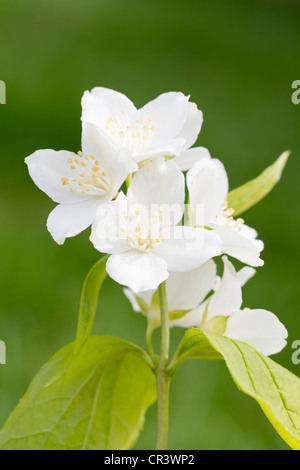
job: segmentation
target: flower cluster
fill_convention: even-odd
[[[160,325],[156,289],[166,280],[171,326],[196,327],[235,339],[243,340],[265,354],[273,354],[281,350],[286,343],[287,331],[274,314],[265,310],[241,310],[242,300],[241,287],[255,272],[253,268],[246,267],[237,272],[226,256],[232,257],[252,267],[263,266],[260,254],[263,249],[263,242],[257,239],[257,232],[241,219],[234,219],[234,210],[227,206],[228,178],[223,164],[202,147],[191,148],[198,138],[203,119],[202,112],[181,92],[164,93],[138,110],[130,100],[122,94],[105,88],[97,88],[85,93],[82,100],[82,149],[77,154],[66,151],[40,150],[25,159],[35,184],[58,204],[48,217],[47,226],[55,241],[60,244],[92,225],[91,241],[97,250],[110,255],[106,267],[111,278],[126,287],[125,291],[135,310],[146,314],[151,329]],[[223,254],[224,272],[221,280],[217,275],[215,262],[211,259]]]

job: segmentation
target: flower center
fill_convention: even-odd
[[[118,140],[120,145],[127,148],[133,155],[140,153],[148,147],[152,139],[155,129],[151,117],[144,118],[140,118],[139,113],[134,120],[130,119],[126,111],[122,110],[120,115],[117,115],[106,120],[105,129],[113,138]]]
[[[235,220],[232,216],[234,213],[234,209],[230,208],[228,208],[228,203],[229,202],[225,201],[221,210],[221,211],[217,217],[217,223],[218,223],[226,227],[234,230],[240,232],[242,229],[242,225],[244,224],[244,220],[241,218],[239,218]]]
[[[140,217],[140,210],[138,206],[135,210],[135,216],[129,218],[126,214],[123,218],[123,223],[121,223],[120,233],[119,234],[120,238],[126,240],[131,247],[141,252],[148,252],[166,240],[166,235],[163,233],[162,224],[164,217],[162,208],[159,208],[158,213],[153,212],[151,218],[144,218]],[[170,226],[169,222],[166,226]]]
[[[82,152],[78,152],[78,158],[69,158],[67,161],[74,176],[68,177],[62,177],[61,181],[63,186],[69,186],[70,192],[79,192],[83,194],[87,194],[93,196],[103,196],[110,192],[112,185],[111,179],[107,174],[100,162],[92,155],[87,155],[83,156]]]

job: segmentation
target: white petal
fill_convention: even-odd
[[[198,327],[201,325],[206,307],[207,305],[207,301],[203,303],[198,307],[192,310],[182,317],[177,320],[170,322],[170,326],[176,326],[184,328],[189,328]]]
[[[144,119],[148,122],[151,119],[151,124],[154,128],[153,134],[148,149],[154,150],[152,149],[163,147],[168,143],[178,136],[184,125],[186,120],[188,108],[188,97],[179,92],[171,92],[162,94],[155,99],[146,104],[143,108],[140,109],[138,113],[140,119]]]
[[[254,267],[258,266],[262,266],[264,264],[263,260],[259,257],[260,252],[254,242],[240,233],[230,228],[219,225],[213,225],[214,230],[218,233],[221,238],[223,242],[222,249],[223,252],[239,260],[244,263]]]
[[[122,116],[122,111],[126,111],[129,119],[133,119],[137,111],[132,102],[123,94],[113,90],[101,87],[96,87],[91,92],[87,91],[84,94],[82,100],[82,120],[85,121],[90,122],[96,125],[101,129],[105,129],[106,121],[111,117],[115,118],[118,115]]]
[[[223,257],[224,267],[224,271],[221,282],[216,292],[212,296],[209,302],[207,317],[208,320],[215,316],[225,316],[229,315],[234,311],[240,309],[242,302],[242,293],[241,289],[240,280],[232,264],[228,261],[226,257]]]
[[[130,246],[125,239],[120,238],[120,227],[119,225],[122,220],[127,214],[127,198],[121,191],[120,193],[115,201],[100,205],[97,209],[95,220],[92,226],[92,230],[90,240],[98,251],[109,254],[122,253],[130,250]]]
[[[149,290],[141,292],[140,292],[136,295],[131,289],[125,288],[123,289],[124,293],[130,302],[134,311],[139,312],[146,314],[146,312],[143,312],[137,300],[137,297],[143,300],[144,302],[147,306],[150,309],[151,305],[152,298],[155,292],[155,290]]]
[[[101,148],[109,145],[117,149],[126,147],[131,151],[137,162],[163,155],[170,156],[179,154],[183,149],[186,143],[184,138],[176,137],[182,127],[188,110],[187,98],[180,93],[171,93],[162,95],[145,106],[139,112],[127,97],[115,91],[103,88],[95,88],[91,93],[85,92],[82,101],[83,112],[82,117],[83,122],[91,123],[95,125],[102,141]],[[137,133],[143,133],[147,140],[135,139],[131,135],[134,128],[128,130],[127,126],[136,126],[138,121]]]
[[[138,296],[140,298],[149,306],[151,305],[152,300],[153,296],[156,291],[155,289],[151,289],[151,290],[144,291],[139,293]]]
[[[244,267],[237,272],[237,274],[239,278],[241,287],[242,287],[255,275],[256,271],[256,270],[250,267],[246,266],[247,267]]]
[[[153,295],[155,294],[156,290],[157,289],[151,289],[149,290],[143,291],[138,293],[137,296],[138,298],[142,299],[145,304],[150,308],[151,306]]]
[[[170,227],[166,240],[153,249],[153,250],[167,262],[169,271],[181,272],[188,271],[196,268],[203,264],[210,259],[220,254],[221,239],[212,231],[203,229],[198,229],[185,226]]]
[[[203,158],[207,158],[210,159],[211,157],[209,152],[207,148],[201,147],[197,147],[183,151],[180,155],[176,156],[171,160],[178,165],[181,170],[182,171],[186,171],[191,169],[195,163],[196,163]]]
[[[66,151],[43,150],[39,150],[34,153],[25,159],[25,161],[28,166],[29,173],[35,184],[53,200],[58,203],[75,203],[85,201],[89,196],[78,193],[70,192],[70,186],[62,184],[62,177],[69,178],[75,177],[73,171],[70,167],[70,164],[67,160],[78,156],[73,153]]]
[[[247,343],[263,354],[268,355],[275,354],[279,352],[285,347],[288,334],[286,329],[274,314],[268,311],[260,309],[254,310],[244,310],[236,312],[227,320],[227,327],[224,336]]]
[[[136,296],[132,290],[127,288],[124,288],[123,291],[125,295],[131,304],[132,307],[135,312],[142,312],[141,308],[136,299]]]
[[[124,138],[124,130],[128,124],[134,121],[137,111],[132,102],[124,94],[108,89],[99,87],[93,89],[91,93],[87,91],[84,94],[82,100],[82,119],[83,123],[90,123],[95,125],[99,134],[98,141],[102,149],[110,146],[117,150],[128,146],[128,140]],[[123,133],[123,139],[119,136]]]
[[[156,289],[161,283],[167,279],[168,275],[167,266],[164,260],[163,260],[151,252],[141,253],[132,250],[132,251],[125,253],[111,255],[107,262],[106,269],[109,276],[117,282],[132,289],[136,293],[137,293],[151,289]]]
[[[162,146],[145,146],[144,149],[135,154],[134,157],[136,162],[140,162],[146,160],[154,158],[154,157],[167,156],[173,157],[175,155],[179,155],[182,151],[185,144],[185,140],[181,138],[176,138],[166,143]]]
[[[204,299],[208,293],[212,290],[216,274],[216,265],[211,259],[201,266],[195,269],[185,272],[171,272],[166,283],[168,303],[169,311],[176,310],[189,310],[198,306]]]
[[[138,204],[145,207],[150,218],[152,211],[152,207],[159,205],[164,205],[170,209],[173,207],[175,211],[173,221],[174,224],[180,220],[183,212],[184,194],[184,176],[175,164],[171,161],[166,161],[161,156],[149,163],[136,173],[132,180],[127,194],[129,206]]]
[[[106,134],[101,133],[95,125],[88,122],[82,122],[82,149],[83,155],[92,155],[98,160],[99,160],[104,167],[106,171],[110,173],[114,167],[116,158],[118,154],[118,147],[113,144],[105,135]]]
[[[101,164],[109,175],[112,182],[112,189],[111,187],[112,194],[111,198],[115,196],[121,186],[129,174],[138,170],[138,167],[129,151],[125,148],[121,149],[115,148],[105,139],[93,124],[83,122],[82,143],[82,150],[84,155],[93,155]]]
[[[215,290],[216,292],[219,287],[221,283],[222,279],[218,274],[215,279],[214,285],[213,288],[214,292]]]
[[[196,141],[200,132],[202,126],[203,120],[203,115],[202,111],[198,110],[196,103],[188,103],[187,114],[186,120],[182,130],[179,135],[179,137],[183,137],[185,139],[186,143],[185,147],[186,149],[192,146]]]
[[[247,226],[249,225],[243,224],[241,226],[240,234],[244,236],[250,240],[254,243],[259,252],[262,252],[264,248],[264,244],[262,240],[257,240],[258,233],[257,232],[254,228]]]
[[[218,159],[202,158],[197,162],[187,174],[187,185],[189,190],[190,202],[192,206],[193,224],[196,225],[207,225],[213,221],[220,211],[228,193],[228,181],[225,169],[222,163]]]
[[[117,193],[122,185],[125,181],[128,175],[138,170],[138,167],[131,155],[127,149],[120,149],[116,157],[115,165],[112,171],[111,177],[113,182],[112,192],[114,197]]]
[[[84,230],[92,224],[96,216],[96,209],[99,203],[97,198],[92,198],[84,202],[76,204],[59,204],[50,214],[47,221],[47,227],[55,241],[59,244],[63,244],[66,238],[75,236]]]
[[[102,223],[99,219],[97,223],[92,225],[92,232],[89,238],[95,248],[101,253],[113,254],[117,254],[126,252],[130,251],[130,247],[128,243],[124,240],[117,237],[109,236],[105,237],[99,236],[99,232],[106,229],[101,227]],[[106,223],[103,221],[103,225]]]

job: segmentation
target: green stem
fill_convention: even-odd
[[[129,186],[130,186],[132,178],[132,173],[128,175],[126,179],[126,184],[127,190]]]
[[[153,363],[157,365],[157,361],[154,349],[153,350],[152,339],[153,329],[151,324],[148,322],[146,333],[146,340],[148,348],[149,353],[153,361]]]
[[[166,288],[165,283],[162,283],[158,289],[159,293],[161,317],[161,343],[160,360],[156,371],[157,387],[157,427],[156,446],[156,450],[163,450],[167,449],[169,418],[169,404],[170,376],[166,370],[168,365],[169,355],[169,317],[167,301]]]

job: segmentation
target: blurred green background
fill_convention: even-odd
[[[80,99],[84,90],[97,86],[109,87],[126,93],[139,107],[162,92],[173,90],[185,92],[203,110],[205,121],[198,141],[224,162],[233,188],[255,176],[287,149],[293,151],[282,181],[268,197],[245,215],[247,224],[256,227],[265,243],[264,266],[244,289],[244,305],[269,309],[277,314],[289,330],[288,346],[275,359],[300,376],[300,366],[291,364],[292,342],[300,338],[299,281],[300,107],[291,103],[291,83],[300,78],[300,3],[291,1],[241,0],[153,0],[149,1],[93,0],[2,0],[0,8],[0,78],[7,84],[7,104],[0,106],[1,165],[0,220],[0,337],[7,345],[7,365],[0,366],[0,422],[1,426],[25,391],[32,377],[51,355],[74,338],[80,292],[86,273],[99,255],[88,240],[89,230],[61,246],[55,244],[46,228],[46,219],[55,204],[34,185],[28,175],[24,158],[39,148],[66,149],[76,151],[80,149]],[[191,361],[181,366],[172,384],[169,449],[287,449],[256,403],[237,390],[224,364]],[[144,346],[145,319],[132,311],[119,286],[106,279],[93,332],[120,336]],[[155,443],[156,410],[154,405],[147,413],[147,421],[135,449],[151,449]],[[182,330],[172,331],[172,348],[180,340]]]

